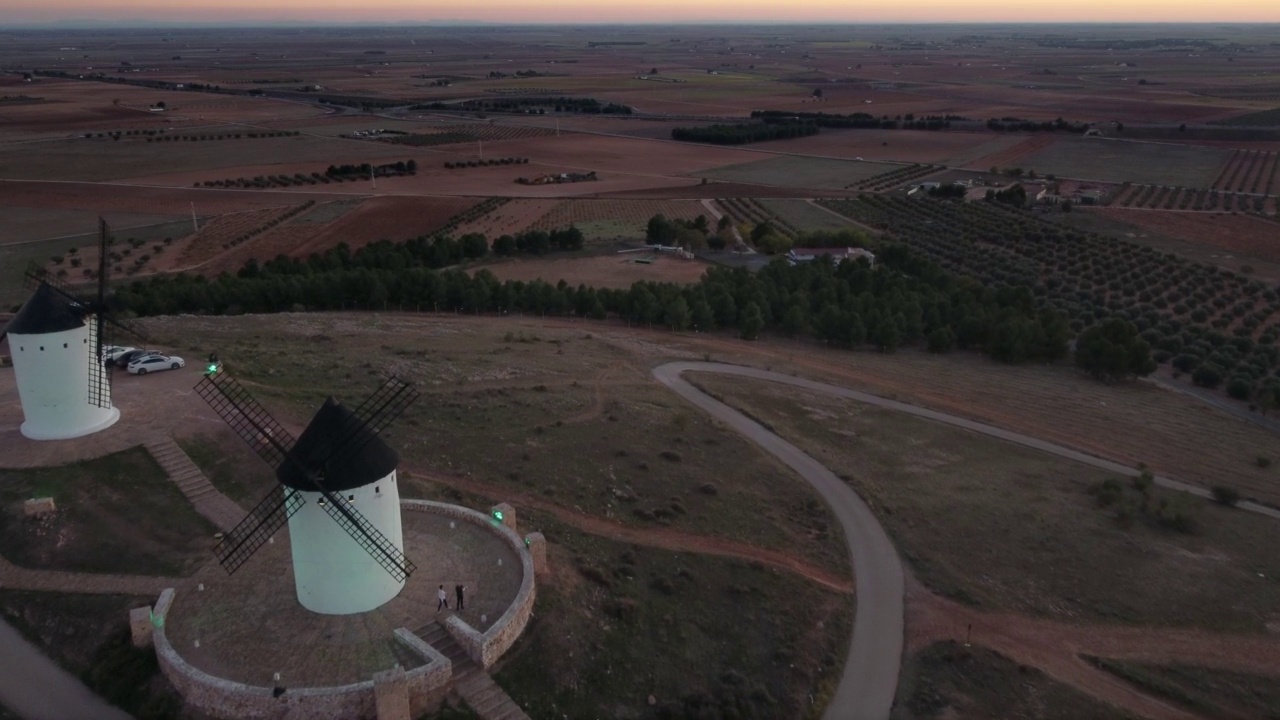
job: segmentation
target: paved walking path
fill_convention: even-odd
[[[904,640],[904,571],[891,540],[868,507],[847,484],[812,457],[734,409],[710,397],[679,377],[689,371],[732,374],[787,384],[800,384],[800,379],[763,370],[706,362],[673,362],[654,368],[654,376],[664,385],[735,430],[796,471],[821,494],[842,526],[854,568],[857,608],[848,657],[838,687],[823,716],[824,720],[887,720],[896,691]]]
[[[0,621],[0,648],[4,649],[0,657],[0,702],[25,720],[132,720],[128,714],[106,702],[40,652],[7,623]]]

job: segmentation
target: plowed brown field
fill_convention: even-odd
[[[311,240],[295,248],[291,254],[298,256],[305,256],[315,252],[321,252],[342,242],[347,243],[353,250],[378,240],[400,241],[432,233],[444,226],[453,216],[479,203],[479,198],[441,198],[386,196],[371,199],[315,232]]]

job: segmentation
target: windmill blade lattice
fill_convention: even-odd
[[[235,379],[223,372],[208,373],[196,386],[195,390],[228,424],[236,433],[243,440],[274,469],[278,469],[289,457],[289,450],[295,445],[295,440]]]
[[[214,549],[215,555],[228,574],[232,574],[272,537],[306,502],[299,493],[290,488],[273,488],[269,493],[237,526],[227,533]]]
[[[393,376],[380,388],[372,394],[353,411],[351,418],[344,426],[340,441],[336,443],[333,458],[357,453],[374,437],[378,435],[410,405],[420,396],[412,386]]]
[[[323,505],[324,509],[337,524],[341,527],[395,579],[402,582],[416,570],[416,566],[358,511],[351,505],[332,493],[326,492],[324,494],[328,501]]]

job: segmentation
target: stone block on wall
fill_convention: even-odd
[[[525,537],[525,542],[533,562],[533,566],[535,573],[542,574],[546,571],[547,557],[546,540],[544,535],[540,532],[534,532]]]
[[[517,526],[516,517],[516,512],[513,506],[504,502],[493,506],[490,510],[490,516],[496,519],[501,513],[501,524],[515,532]]]
[[[152,647],[154,627],[152,620],[152,611],[150,605],[131,609],[129,615],[132,643],[136,648]]]
[[[373,677],[376,712],[376,720],[411,720],[409,692],[405,672],[398,664],[395,668],[377,673]]]

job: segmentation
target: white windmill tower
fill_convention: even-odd
[[[101,360],[105,323],[115,325],[145,341],[145,334],[138,328],[111,316],[107,311],[106,297],[107,273],[107,225],[100,220],[100,255],[96,296],[78,293],[34,262],[25,275],[36,286],[33,294],[0,333],[0,337],[8,336],[24,421],[21,427],[22,435],[35,440],[53,440],[75,438],[108,428],[119,419],[119,412],[111,402],[110,367]]]
[[[419,396],[410,386],[394,377],[352,412],[329,397],[296,441],[234,379],[214,366],[195,389],[259,455],[273,467],[281,487],[273,489],[214,549],[227,573],[233,573],[288,522],[297,598],[306,609],[322,614],[343,615],[371,611],[397,596],[415,567],[404,555],[400,504],[396,478],[397,454],[377,435]]]

